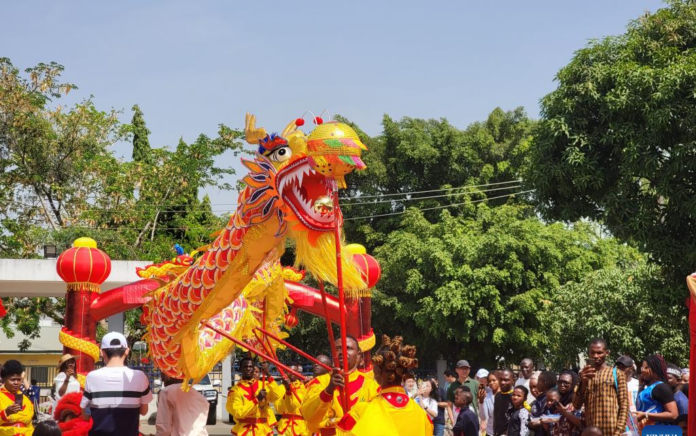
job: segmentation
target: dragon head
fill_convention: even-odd
[[[247,142],[259,146],[255,159],[243,162],[251,172],[244,178],[247,188],[240,197],[236,217],[240,220],[239,225],[259,223],[276,215],[280,224],[277,236],[287,235],[296,241],[296,264],[304,266],[318,278],[335,284],[335,243],[333,231],[338,227],[342,227],[343,219],[339,208],[335,207],[338,189],[345,187],[345,174],[366,168],[360,155],[366,148],[352,128],[345,124],[333,121],[320,124],[307,136],[298,129],[295,121],[289,123],[280,135],[269,134],[262,128],[255,128],[256,118],[247,113],[245,133]],[[344,269],[344,278],[347,288],[357,289],[365,286],[357,272],[349,264]]]
[[[311,233],[310,240],[316,240],[322,233],[329,232],[342,225],[342,217],[339,210],[333,207],[337,189],[345,187],[345,175],[355,170],[360,170],[366,168],[360,156],[365,147],[353,129],[345,124],[333,121],[321,124],[307,137],[302,131],[298,130],[295,121],[291,122],[280,135],[266,133],[265,129],[255,127],[255,116],[247,114],[245,134],[247,142],[258,146],[257,156],[254,165],[247,165],[252,171],[245,179],[246,185],[264,192],[256,194],[267,200],[244,205],[258,206],[262,204],[268,206],[272,202],[271,208],[277,207],[284,212],[284,219],[294,223],[293,229]],[[261,211],[264,218],[268,216],[269,209]],[[253,194],[248,197],[258,199]]]

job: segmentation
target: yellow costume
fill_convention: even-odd
[[[270,408],[270,404],[276,401],[280,396],[284,395],[284,387],[278,386],[275,382],[271,381],[264,383],[257,380],[241,380],[238,384],[233,387],[228,396],[226,405],[226,409],[233,417],[235,421],[235,425],[232,430],[232,435],[243,436],[268,436],[273,434],[272,428],[276,422],[273,412]],[[261,403],[257,400],[257,395],[265,387],[267,393],[266,400]]]
[[[313,433],[317,432],[324,436],[335,434],[337,422],[343,417],[344,413],[339,401],[339,389],[334,390],[334,396],[329,396],[325,391],[332,375],[328,373],[317,377],[309,383],[306,397],[301,407],[302,415],[306,421],[309,432]],[[361,403],[366,403],[378,396],[379,386],[373,379],[354,369],[349,375],[346,385],[348,391],[351,408]]]
[[[403,435],[416,436],[429,436],[433,434],[433,424],[427,414],[416,402],[409,398],[404,389],[400,386],[383,389],[378,397],[368,403],[358,405],[339,421],[337,434],[341,436],[399,436]]]
[[[33,405],[27,397],[23,395],[22,410],[16,413],[10,415],[6,415],[5,410],[15,402],[15,395],[6,390],[4,386],[0,389],[0,436],[32,435],[34,430],[32,423],[32,418],[34,414]]]
[[[301,381],[296,381],[292,383],[292,391],[286,389],[285,395],[275,403],[276,412],[282,416],[278,423],[277,430],[279,435],[286,436],[308,436],[307,426],[301,414],[300,407],[306,395],[306,388]]]

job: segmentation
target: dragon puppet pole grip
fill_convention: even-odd
[[[306,377],[299,373],[298,373],[267,354],[263,351],[257,349],[249,343],[236,338],[206,322],[201,324],[208,328],[229,340],[240,347],[247,350],[265,360],[269,361],[279,368],[283,368],[286,372],[294,375],[303,382],[306,381]]]
[[[342,355],[344,376],[349,377],[347,346],[346,317],[345,304],[345,293],[344,288],[342,262],[339,219],[340,211],[337,185],[334,185],[333,194],[334,194],[335,222],[334,230],[336,255],[337,281],[340,317],[341,339]],[[346,383],[346,388],[343,392],[344,398],[344,413],[348,413],[350,409],[349,395],[347,387],[348,383]]]

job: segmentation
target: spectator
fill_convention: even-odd
[[[33,433],[34,436],[62,436],[63,434],[56,421],[50,420],[39,422],[36,426]]]
[[[57,404],[61,397],[68,393],[81,391],[81,385],[77,379],[76,366],[76,359],[70,354],[64,354],[59,361],[59,373],[54,379],[55,403]]]
[[[0,375],[2,377],[3,385],[0,389],[0,436],[31,435],[34,430],[32,423],[34,412],[33,406],[28,397],[23,395],[20,390],[23,382],[23,376],[24,368],[20,362],[16,360],[9,360],[3,365]]]
[[[507,433],[507,436],[527,436],[529,433],[528,424],[530,416],[528,411],[525,406],[526,399],[529,393],[527,389],[523,384],[515,387],[511,397],[510,415]]]
[[[537,387],[538,378],[542,371],[534,371],[529,381],[529,394],[527,400],[528,403],[531,404],[539,394],[539,391]]]
[[[674,394],[674,398],[677,405],[678,415],[679,416],[688,414],[688,399],[684,393],[680,390],[681,384],[680,382],[681,378],[681,370],[677,365],[671,364],[667,364],[667,382],[671,387]]]
[[[439,398],[437,389],[434,383],[430,380],[426,380],[421,383],[420,389],[417,391],[416,401],[420,406],[428,415],[431,420],[434,420],[438,415],[438,406]]]
[[[415,399],[417,398],[419,389],[417,384],[416,381],[412,375],[408,376],[404,381],[404,388],[407,394],[410,399]]]
[[[183,380],[173,378],[163,373],[162,377],[165,387],[160,391],[157,405],[156,428],[156,436],[208,436],[206,425],[209,409],[208,400],[194,389],[189,389],[186,393],[182,389]]]
[[[662,356],[656,354],[648,357],[644,360],[641,369],[641,378],[644,383],[644,388],[638,395],[636,407],[637,409],[636,418],[642,426],[675,421],[678,416],[678,410],[673,391],[671,387],[667,382],[667,366]]]
[[[576,373],[572,371],[566,370],[560,373],[558,380],[558,391],[560,398],[555,405],[555,412],[561,415],[560,419],[553,427],[552,432],[552,436],[574,436],[578,434],[582,428],[581,417],[581,413],[573,407],[572,400],[577,383],[578,377]]]
[[[535,399],[531,405],[531,417],[538,418],[545,414],[552,414],[552,412],[547,409],[546,392],[556,387],[556,374],[550,371],[542,371],[537,378],[536,388],[538,392]],[[543,427],[539,421],[536,421],[529,426],[537,436],[543,436],[545,432]]]
[[[446,391],[449,389],[450,385],[456,381],[457,381],[457,375],[455,371],[449,368],[445,370],[444,374],[445,380],[445,384],[444,388]]]
[[[609,352],[607,343],[604,339],[598,338],[591,341],[588,348],[589,358],[587,364],[580,372],[581,383],[573,398],[573,407],[577,410],[585,409],[585,421],[588,426],[595,426],[608,436],[620,436],[625,430],[629,411],[627,387],[625,374],[608,366],[606,362]]]
[[[34,419],[36,419],[36,413],[38,409],[40,401],[40,388],[36,379],[31,379],[31,383],[25,393],[32,403],[34,410]]]
[[[471,404],[474,399],[472,392],[465,389],[464,386],[460,386],[455,391],[454,403],[461,411],[457,417],[456,423],[453,428],[453,436],[479,436],[479,421],[477,415],[472,411]]]
[[[436,397],[438,409],[438,413],[437,418],[433,419],[434,431],[434,436],[444,436],[445,426],[446,423],[447,411],[446,390],[442,387],[438,386],[438,383],[436,379],[430,379],[432,385],[436,387],[437,397]]]
[[[493,416],[494,422],[494,436],[499,436],[507,434],[510,415],[511,398],[512,390],[513,371],[507,369],[499,371],[499,381],[500,391],[495,395]]]
[[[489,390],[487,386],[488,380],[489,371],[482,368],[475,374],[475,380],[479,383],[479,387],[477,392],[472,392],[474,395],[474,401],[478,403],[478,411],[480,428],[485,430],[487,423],[482,420],[481,415],[481,405],[485,399],[486,395]]]
[[[90,432],[90,436],[138,436],[139,415],[145,415],[148,410],[148,404],[153,399],[148,378],[143,372],[130,369],[124,365],[130,351],[126,339],[120,332],[110,332],[103,337],[101,344],[101,355],[105,364],[103,368],[93,371],[87,375],[81,407],[84,411],[88,406],[93,420],[93,426]]]
[[[515,381],[515,386],[524,385],[527,389],[527,390],[531,391],[530,381],[535,369],[533,360],[529,358],[526,358],[521,361],[520,365],[520,369],[519,376],[516,382]]]
[[[681,384],[685,386],[689,384],[689,378],[690,372],[689,368],[682,368]]]
[[[455,369],[458,375],[458,380],[452,383],[449,388],[447,397],[451,416],[456,416],[454,412],[454,393],[457,388],[462,387],[468,388],[472,395],[476,395],[479,389],[479,382],[468,377],[471,369],[469,362],[465,360],[459,360]],[[469,405],[478,417],[478,401],[471,401],[473,402]]]
[[[595,426],[588,426],[582,431],[581,436],[603,436],[603,432],[602,431],[599,427]]]
[[[487,382],[488,388],[484,399],[479,405],[479,415],[481,422],[481,426],[485,431],[487,436],[494,436],[494,403],[495,395],[499,392],[500,388],[498,376],[498,371],[493,372],[489,373]]]
[[[627,384],[627,388],[629,396],[629,410],[632,412],[636,411],[635,406],[639,389],[639,380],[633,377],[635,373],[634,361],[630,356],[622,355],[616,361],[616,366],[618,370],[623,372],[626,376]]]

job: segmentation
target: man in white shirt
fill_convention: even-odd
[[[519,386],[521,385],[526,387],[528,391],[527,401],[530,405],[535,399],[535,397],[532,393],[531,379],[534,373],[534,364],[533,360],[529,358],[526,358],[521,361],[520,365],[520,369],[519,377],[515,383],[515,386]]]
[[[87,374],[81,408],[91,415],[93,422],[92,428],[89,432],[90,436],[139,436],[139,415],[147,415],[148,405],[153,398],[147,376],[141,371],[133,370],[125,366],[125,361],[130,351],[126,339],[120,332],[110,332],[103,337],[101,345],[101,354],[105,363],[105,367]]]
[[[156,436],[208,436],[206,425],[209,409],[208,401],[198,392],[192,388],[185,393],[182,389],[182,380],[172,378],[163,373],[162,377],[165,387],[159,393],[156,422]]]

